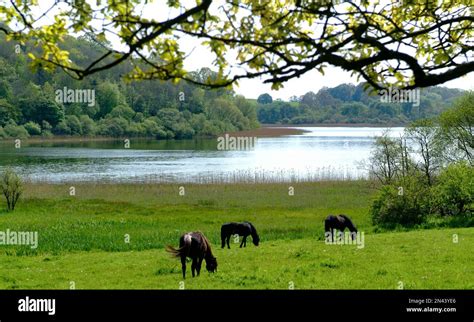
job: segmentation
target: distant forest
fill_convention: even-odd
[[[454,100],[463,95],[465,91],[443,87],[435,87],[420,89],[419,102],[396,103],[392,102],[382,102],[380,95],[364,90],[364,82],[358,85],[348,84],[342,84],[332,88],[324,87],[316,93],[309,92],[300,97],[293,96],[289,102],[278,100],[273,100],[269,94],[261,94],[258,99],[258,119],[261,123],[274,124],[321,124],[325,123],[334,124],[338,123],[392,125],[405,125],[417,119],[430,118],[437,116],[442,112],[452,106]]]
[[[410,103],[399,104],[382,103],[379,96],[370,96],[363,88],[363,84],[357,85],[343,84],[333,88],[324,88],[315,93],[309,92],[301,97],[292,97],[289,102],[274,100],[267,94],[262,94],[257,100],[247,99],[228,89],[207,89],[186,82],[175,83],[156,80],[133,82],[125,82],[121,76],[133,67],[126,62],[80,81],[75,80],[60,70],[46,71],[40,66],[34,72],[29,65],[29,59],[24,53],[26,49],[12,41],[7,42],[4,35],[0,33],[0,138],[17,137],[22,138],[35,135],[47,137],[55,135],[128,137],[153,137],[161,139],[186,138],[197,136],[213,136],[225,132],[254,129],[261,123],[279,124],[342,123],[405,124],[417,119],[435,116],[450,106],[453,100],[461,95],[463,91],[439,87],[421,90],[420,107],[415,107]],[[88,57],[97,57],[104,52],[102,45],[87,37],[74,38],[69,37],[66,42],[67,48],[75,59],[86,61]],[[210,69],[204,68],[193,73],[194,79],[203,81],[216,75]],[[84,92],[93,90],[93,101],[85,101],[77,98]],[[69,96],[70,90],[76,94]]]

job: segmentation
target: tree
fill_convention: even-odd
[[[40,97],[38,98],[23,98],[20,102],[21,110],[23,113],[23,121],[25,122],[32,121],[39,124],[43,121],[46,121],[54,127],[64,118],[64,112],[61,106],[57,103],[44,97]]]
[[[287,0],[282,1],[256,0],[214,2],[210,0],[191,2],[176,0],[162,4],[158,11],[170,12],[169,18],[165,19],[140,15],[140,12],[153,12],[158,10],[150,3],[137,0],[123,1],[90,0],[53,3],[52,8],[39,6],[36,0],[3,2],[0,6],[0,30],[16,41],[24,43],[32,39],[35,45],[28,53],[34,66],[50,71],[58,66],[77,79],[114,67],[119,68],[126,63],[134,66],[126,75],[133,79],[182,79],[210,86],[227,86],[241,79],[262,77],[276,89],[289,79],[296,78],[314,69],[324,72],[325,67],[332,65],[357,74],[376,89],[393,85],[400,88],[428,87],[461,77],[474,70],[474,62],[468,60],[473,51],[472,34],[474,20],[469,1],[395,1],[382,5],[377,0],[346,1],[342,4],[333,1]],[[186,40],[183,34],[204,41],[215,57],[218,78],[197,80],[183,68],[186,54],[179,45]],[[73,55],[62,45],[67,34],[72,32],[85,35],[101,48],[102,54],[87,61]],[[230,68],[227,57],[234,53],[244,72],[236,72]],[[116,49],[108,40],[117,37]],[[35,22],[42,16],[44,24]],[[57,9],[61,5],[65,5],[63,10]]]
[[[5,125],[11,121],[17,122],[19,120],[21,113],[17,107],[11,104],[5,99],[0,98],[0,126],[4,126]]]
[[[401,163],[401,155],[402,151],[400,148],[400,144],[394,139],[389,136],[389,132],[385,131],[381,136],[376,138],[369,162],[369,173],[378,179],[382,184],[391,184],[400,174],[402,168]]]
[[[99,105],[99,111],[96,117],[101,118],[105,116],[110,113],[113,109],[121,103],[121,94],[119,89],[117,85],[108,81],[107,81],[100,84],[97,88],[97,92],[96,96],[97,98],[97,102]]]
[[[441,127],[443,136],[445,140],[444,144],[446,148],[453,147],[454,149],[454,153],[445,153],[445,155],[452,157],[455,159],[465,159],[472,165],[474,165],[474,94],[473,90],[458,100],[457,100],[452,109],[446,111],[440,115],[439,120]]]
[[[20,177],[10,168],[6,168],[0,176],[0,189],[5,197],[7,204],[7,211],[13,211],[19,199],[23,192],[23,183]]]
[[[428,185],[432,185],[433,181],[433,176],[440,168],[442,164],[441,156],[442,156],[441,142],[439,138],[438,128],[432,120],[423,119],[425,120],[419,120],[414,122],[405,130],[409,140],[414,144],[416,151],[421,157],[421,159],[418,163],[418,167],[423,173],[428,184]]]
[[[258,96],[257,101],[259,104],[271,104],[273,101],[273,99],[271,95],[267,93],[265,93]]]

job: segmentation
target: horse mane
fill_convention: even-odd
[[[349,217],[343,214],[341,214],[337,216],[344,218],[345,222],[346,220],[346,225],[352,233],[352,231],[357,231],[357,229]]]
[[[214,257],[212,253],[212,251],[210,243],[206,236],[201,232],[199,231],[195,233],[199,234],[201,236],[202,240],[206,247],[206,252],[205,256],[208,257]]]
[[[258,234],[255,227],[254,228],[253,224],[247,221],[243,222],[247,224],[251,227],[251,232],[252,238],[256,237],[259,238]]]

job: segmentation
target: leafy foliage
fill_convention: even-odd
[[[415,177],[406,177],[401,180],[393,184],[383,186],[374,200],[370,209],[371,216],[374,223],[383,227],[392,228],[398,225],[409,227],[423,222],[429,213],[430,206],[429,203],[430,197],[429,190]]]
[[[436,203],[437,209],[442,215],[463,215],[472,213],[474,200],[474,168],[464,163],[459,163],[457,164],[451,164],[441,172],[437,179],[438,183],[434,189],[434,199]]]
[[[340,123],[359,124],[364,123],[394,125],[407,124],[415,120],[434,117],[447,110],[453,103],[455,99],[461,97],[464,93],[463,91],[441,87],[433,87],[420,90],[420,105],[415,107],[413,103],[392,102],[388,103],[381,103],[381,96],[364,89],[367,84],[362,82],[357,86],[350,84],[342,84],[332,88],[323,87],[317,93],[309,92],[298,98],[294,97],[290,102],[264,100],[264,93],[257,98],[259,122],[267,124],[291,124]]]
[[[7,211],[13,211],[19,199],[23,192],[23,183],[20,177],[10,168],[6,168],[0,175],[0,189],[6,200],[7,204]]]
[[[474,70],[474,64],[468,60],[472,55],[473,18],[471,0],[413,1],[389,1],[383,5],[378,0],[342,1],[284,0],[280,1],[266,0],[220,1],[204,0],[195,2],[175,0],[157,4],[151,1],[130,0],[124,1],[89,0],[65,2],[57,1],[50,7],[42,7],[37,0],[7,1],[0,5],[0,30],[22,45],[32,39],[35,46],[26,50],[33,66],[49,72],[59,67],[78,79],[112,68],[120,69],[125,65],[131,66],[124,74],[131,79],[186,80],[215,87],[229,85],[243,78],[264,77],[264,82],[272,84],[273,89],[279,89],[284,82],[315,69],[324,74],[325,67],[332,65],[353,72],[377,89],[394,85],[401,88],[430,87],[463,76]],[[215,58],[214,63],[218,70],[217,74],[196,79],[184,68],[185,52],[182,45],[190,36],[203,42]],[[65,43],[68,34],[81,34],[91,41],[91,45],[101,49],[101,53],[94,56],[79,55]],[[235,73],[228,59],[230,55],[241,65],[243,72]],[[163,12],[165,15],[141,15],[145,13]],[[114,47],[110,41],[113,37],[120,44]],[[348,94],[341,88],[341,94]]]
[[[5,42],[5,36],[0,33],[0,41],[4,46],[0,52],[0,137],[26,138],[30,135],[50,136],[54,134],[59,135],[152,137],[166,139],[179,138],[190,138],[196,135],[216,135],[225,131],[247,130],[259,126],[255,103],[237,95],[233,91],[225,89],[210,90],[188,83],[175,84],[157,80],[153,81],[129,83],[122,80],[120,75],[125,71],[118,68],[78,82],[65,75],[58,69],[48,74],[41,70],[32,73],[22,55],[16,53],[13,43]],[[74,58],[86,60],[100,55],[100,48],[95,47],[91,39],[67,37],[64,42]],[[208,69],[203,69],[193,73],[193,78],[200,79],[217,77],[215,73]],[[90,101],[76,95],[91,90]],[[25,48],[33,45],[28,41]]]

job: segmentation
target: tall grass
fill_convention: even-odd
[[[39,247],[35,250],[24,247],[0,248],[12,254],[23,255],[47,252],[58,253],[77,250],[86,251],[97,249],[108,251],[140,250],[161,248],[168,244],[174,244],[182,232],[200,230],[209,236],[214,245],[220,244],[220,227],[224,222],[249,220],[255,224],[262,237],[262,241],[299,239],[304,238],[323,239],[323,219],[330,213],[347,213],[363,231],[370,231],[372,227],[367,215],[373,188],[367,181],[293,183],[294,195],[289,195],[289,184],[182,184],[185,194],[180,196],[180,185],[173,184],[74,184],[75,196],[69,196],[70,186],[66,184],[31,184],[26,186],[25,196],[14,213],[0,213],[0,230],[39,231]],[[124,243],[125,234],[130,235],[131,243]]]

